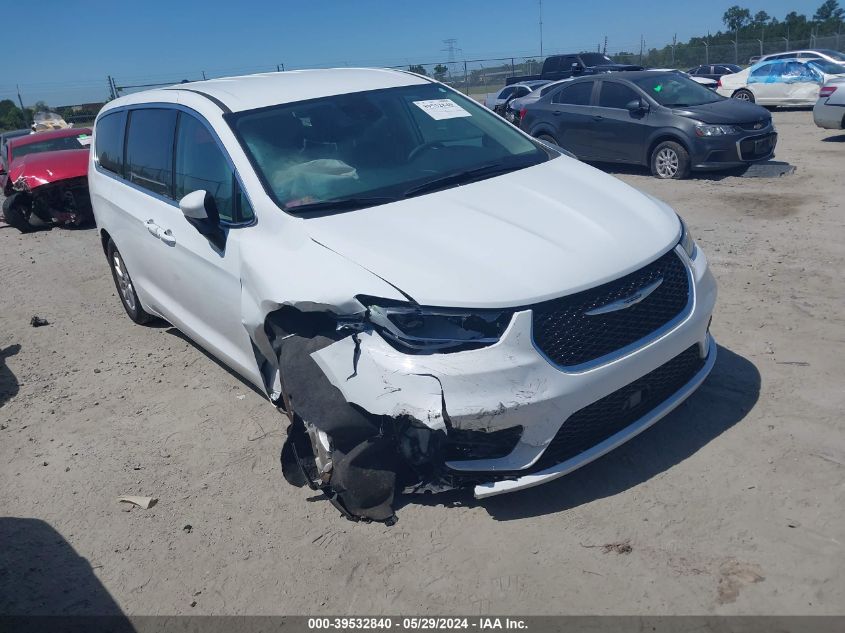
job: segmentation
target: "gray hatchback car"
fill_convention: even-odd
[[[659,178],[685,179],[692,170],[715,170],[737,167],[773,158],[778,136],[768,110],[750,103],[724,98],[677,72],[635,71],[587,77],[570,81],[526,107],[520,123],[522,129],[541,140],[556,144],[586,161],[638,164],[649,166],[653,175]]]

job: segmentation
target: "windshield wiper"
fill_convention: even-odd
[[[382,196],[383,197],[353,197],[317,202],[285,207],[285,211],[292,214],[297,214],[322,211],[343,211],[352,210],[375,206],[396,201],[399,198]]]
[[[440,177],[410,188],[404,192],[404,197],[411,197],[419,194],[439,190],[454,185],[468,183],[480,179],[496,175],[513,171],[536,164],[533,162],[506,165],[501,163],[493,163],[470,169],[457,172]]]

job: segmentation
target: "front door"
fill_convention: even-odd
[[[590,144],[594,149],[596,160],[613,162],[634,163],[641,163],[649,115],[647,111],[631,112],[627,107],[630,102],[641,99],[645,101],[635,89],[619,81],[602,80],[599,90],[598,101],[589,125]]]

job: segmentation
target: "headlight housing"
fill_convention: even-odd
[[[485,310],[424,307],[406,303],[372,297],[359,296],[358,300],[366,306],[368,319],[383,338],[399,351],[411,354],[443,353],[468,350],[488,346],[498,342],[511,320],[513,310]]]
[[[694,259],[696,253],[697,247],[696,243],[691,233],[682,218],[679,215],[678,218],[681,224],[681,238],[679,243],[690,259]]]
[[[710,137],[732,135],[740,134],[740,130],[736,126],[728,125],[713,125],[699,124],[695,126],[695,134],[700,137]]]

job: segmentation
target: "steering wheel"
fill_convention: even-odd
[[[424,151],[441,149],[445,147],[442,141],[430,141],[422,144],[414,148],[408,155],[407,159],[409,162],[412,161],[420,154]]]

